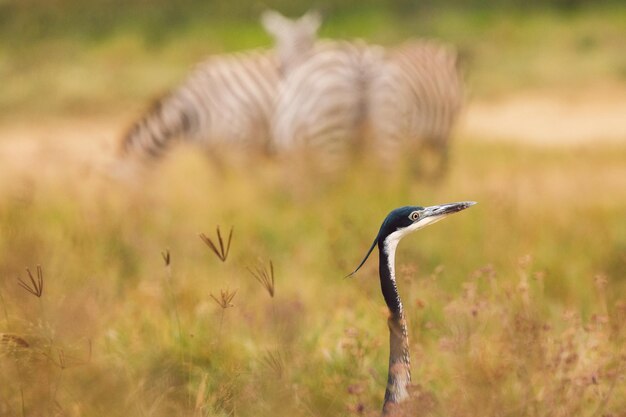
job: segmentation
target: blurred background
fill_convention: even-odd
[[[0,416],[151,416],[378,415],[386,381],[387,345],[386,310],[379,292],[375,256],[354,280],[341,279],[359,263],[387,212],[400,205],[475,200],[480,204],[401,243],[398,256],[399,284],[407,308],[415,389],[408,415],[497,416],[626,416],[626,6],[623,1],[546,0],[340,1],[221,2],[194,0],[0,0]],[[450,167],[444,178],[385,177],[358,163],[324,186],[299,178],[286,187],[284,172],[264,159],[242,167],[218,166],[188,148],[173,152],[138,184],[125,184],[103,176],[101,164],[110,158],[121,134],[154,97],[180,83],[193,66],[210,55],[272,46],[258,18],[269,7],[295,17],[314,7],[323,13],[322,38],[357,38],[389,47],[411,37],[437,38],[457,46],[466,82],[467,101],[452,138]],[[216,242],[215,228],[219,223],[224,238],[234,226],[231,255],[222,263],[197,236],[204,232]],[[268,270],[270,259],[276,276],[271,292],[248,271]],[[42,265],[43,292],[25,290],[38,282],[36,265]]]
[[[66,0],[46,1],[3,1],[0,5],[2,48],[2,76],[5,81],[0,104],[3,115],[11,117],[16,113],[117,114],[176,84],[194,63],[210,54],[272,45],[258,21],[260,13],[267,8],[274,8],[288,15],[299,16],[312,7],[320,10],[324,16],[321,37],[362,38],[372,43],[391,45],[411,36],[436,38],[453,43],[462,53],[472,98],[490,97],[538,88],[574,94],[589,86],[603,86],[610,91],[623,84],[626,77],[623,3],[619,1],[449,1],[353,1],[260,3],[254,2],[237,3],[185,0],[180,2],[99,0],[86,2]]]

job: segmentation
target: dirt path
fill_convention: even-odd
[[[495,101],[475,101],[468,106],[459,127],[460,136],[478,140],[512,141],[531,145],[552,146],[567,146],[596,143],[626,143],[626,88],[604,87],[580,93],[573,93],[568,96],[548,95],[544,93],[531,93],[521,94]]]
[[[626,89],[601,88],[566,96],[549,95],[545,93],[526,93],[491,101],[475,100],[468,105],[457,130],[457,135],[461,140],[518,142],[534,146],[572,146],[586,144],[626,143]],[[21,120],[0,124],[0,176],[11,172],[36,169],[41,170],[58,166],[59,161],[72,161],[84,166],[93,165],[94,161],[106,162],[110,159],[115,148],[116,139],[127,122],[126,117],[108,117],[110,118],[78,119],[66,118],[25,121]]]
[[[114,154],[115,140],[122,125],[119,119],[95,119],[91,120],[63,118],[51,119],[27,121],[20,120],[0,125],[0,185],[11,185],[11,178],[18,176],[43,177],[51,178],[58,175],[81,176],[105,166],[111,161]]]

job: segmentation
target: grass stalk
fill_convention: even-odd
[[[225,312],[226,309],[234,307],[234,305],[232,302],[234,298],[238,291],[236,290],[232,292],[228,289],[225,290],[221,289],[219,297],[217,297],[212,294],[210,296],[218,305],[221,309],[220,321],[218,333],[218,344],[221,343],[222,330]]]
[[[173,278],[173,274],[171,260],[171,255],[169,249],[161,253],[165,264],[166,274],[165,272],[166,282],[166,287],[168,295],[169,301],[170,306],[174,316],[178,335],[179,342],[182,342],[183,338],[182,333],[182,329],[176,297],[174,290]]]
[[[0,290],[0,303],[1,303],[5,321],[6,328],[10,331],[10,322],[8,312],[7,305],[2,292],[1,287]]]

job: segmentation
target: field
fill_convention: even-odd
[[[256,26],[239,22],[208,29],[196,23],[153,45],[140,34],[124,29],[94,40],[60,36],[23,45],[2,45],[3,73],[13,80],[0,97],[0,381],[0,416],[302,416],[379,415],[386,381],[388,347],[387,312],[379,290],[376,254],[354,278],[344,278],[361,260],[388,211],[402,205],[474,200],[480,204],[403,240],[397,258],[399,287],[408,315],[414,387],[405,415],[454,416],[626,416],[626,122],[619,116],[626,105],[624,8],[583,10],[569,15],[545,11],[502,15],[444,13],[418,29],[392,15],[370,12],[331,19],[324,36],[361,36],[387,45],[414,33],[438,36],[460,45],[468,60],[469,105],[454,138],[450,171],[438,181],[406,175],[402,160],[392,175],[360,162],[330,181],[291,175],[275,161],[247,159],[217,166],[195,149],[180,148],[139,181],[123,183],[103,175],[118,133],[151,96],[174,84],[203,54],[257,46],[267,41]],[[230,252],[223,262],[199,235],[203,234],[219,247],[216,226]]]

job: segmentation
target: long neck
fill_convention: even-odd
[[[408,397],[407,388],[410,382],[410,361],[406,321],[402,304],[396,285],[395,274],[395,252],[398,241],[387,239],[379,245],[379,269],[382,293],[390,312],[388,323],[390,334],[390,349],[388,379],[383,408],[383,415],[388,415],[394,407],[394,404],[400,403]]]

